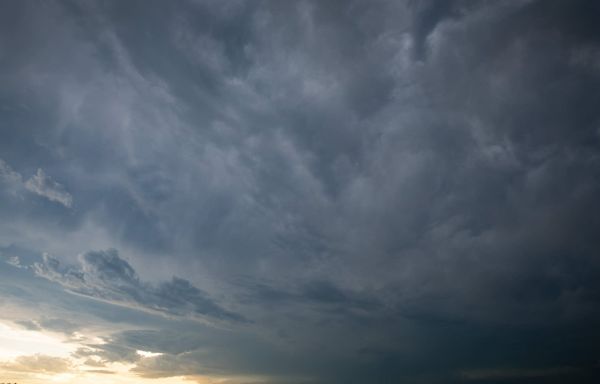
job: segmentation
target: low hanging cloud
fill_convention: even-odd
[[[156,284],[142,282],[133,267],[126,261],[121,258],[116,250],[111,249],[104,251],[94,251],[83,254],[79,257],[80,267],[64,266],[56,259],[47,254],[43,254],[43,261],[33,265],[33,269],[36,275],[58,283],[71,292],[107,301],[121,305],[130,305],[142,309],[154,311],[176,316],[199,316],[214,319],[239,322],[245,320],[242,316],[224,309],[214,301],[204,292],[186,280],[174,276],[172,280]]]

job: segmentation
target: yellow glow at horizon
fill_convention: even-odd
[[[49,377],[48,380],[54,382],[67,382],[71,380],[75,377],[75,375],[70,373],[59,373],[61,374],[56,374]]]
[[[51,382],[55,383],[78,384],[133,384],[137,383],[150,384],[186,384],[199,383],[194,379],[189,379],[179,376],[175,377],[159,378],[153,379],[140,377],[128,372],[124,374],[104,374],[90,372],[92,373],[64,373],[49,375],[51,374],[38,374],[24,375],[12,380],[18,380],[19,384],[39,384]],[[213,383],[211,380],[206,383]],[[0,369],[0,376],[2,372]]]
[[[61,338],[54,334],[41,331],[25,330],[0,322],[0,381],[18,382],[20,384],[42,384],[50,382],[54,383],[77,384],[188,384],[194,383],[203,384],[214,384],[224,382],[228,379],[196,376],[192,377],[179,376],[155,378],[144,378],[130,371],[136,364],[115,362],[109,363],[101,369],[114,372],[114,374],[99,373],[84,364],[82,359],[75,359],[70,356],[80,345],[76,341],[89,339],[84,335],[78,334],[72,339]],[[1,366],[10,362],[21,356],[29,356],[37,354],[68,359],[72,365],[67,371],[58,373],[42,372],[13,371],[9,366]],[[162,355],[162,353],[138,350],[137,354],[143,358],[148,358]]]
[[[66,342],[58,337],[39,331],[22,330],[11,327],[4,323],[0,323],[0,359],[4,360],[9,359],[13,359],[18,356],[40,354],[58,357],[68,357],[76,348],[75,346]]]

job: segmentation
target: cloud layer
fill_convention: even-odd
[[[237,382],[387,383],[593,382],[599,364],[600,218],[600,31],[596,1],[301,1],[297,2],[191,1],[67,1],[5,2],[0,5],[0,214],[1,296],[15,312],[6,319],[28,329],[87,338],[75,359],[134,364],[132,372],[144,377],[204,376]],[[31,314],[32,303],[44,303],[44,316]],[[163,353],[142,359],[136,350]],[[70,324],[56,323],[67,312]]]
[[[171,281],[160,283],[156,285],[141,282],[135,271],[128,262],[120,258],[117,251],[113,249],[106,251],[93,251],[79,256],[81,267],[63,267],[58,260],[46,254],[43,255],[43,261],[33,265],[33,269],[36,275],[58,283],[72,292],[118,304],[131,305],[144,309],[153,310],[179,316],[192,315],[202,315],[223,320],[243,321],[241,316],[227,311],[215,303],[203,292],[184,279],[173,277]]]

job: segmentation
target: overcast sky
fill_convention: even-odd
[[[3,0],[0,9],[0,380],[31,384],[56,380],[68,383],[374,384],[382,383],[597,383],[600,369],[600,1],[497,1],[423,0],[301,1]]]

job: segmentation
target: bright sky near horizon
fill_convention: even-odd
[[[86,348],[86,336],[79,334],[67,337],[43,331],[24,330],[4,323],[0,323],[0,381],[37,384],[45,383],[118,384],[136,383],[187,384],[193,383],[206,384],[227,383],[227,378],[212,379],[198,375],[193,377],[144,378],[130,371],[136,364],[108,363],[103,363],[101,356],[90,354],[83,358],[72,358],[73,352],[80,348]],[[163,354],[150,351],[136,350],[141,359],[147,359],[160,356]],[[101,339],[93,338],[96,343],[102,343]]]

